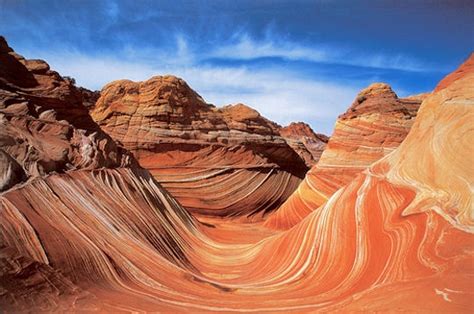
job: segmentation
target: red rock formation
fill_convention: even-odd
[[[1,290],[0,303],[3,311],[25,312],[40,311],[72,312],[75,311],[99,311],[104,309],[103,305],[91,294],[83,290],[74,284],[59,271],[46,264],[42,263],[21,255],[12,247],[0,248],[0,292]]]
[[[260,224],[234,225],[232,232],[213,230],[215,226],[198,223],[146,170],[132,168],[100,169],[82,169],[34,177],[24,184],[14,186],[0,194],[0,307],[7,312],[29,311],[178,312],[322,312],[379,311],[471,312],[473,307],[472,278],[474,274],[474,219],[471,188],[474,184],[471,151],[474,128],[474,72],[470,71],[424,100],[409,134],[399,147],[367,168],[290,230],[276,232],[262,229]],[[14,169],[11,159],[3,155],[3,169]],[[243,241],[253,231],[258,241]],[[239,226],[244,236],[239,238]]]
[[[0,179],[0,192],[32,176],[42,175],[52,172],[61,172],[73,169],[92,169],[102,167],[115,167],[128,162],[128,158],[116,145],[111,138],[104,134],[91,118],[82,103],[82,93],[68,80],[63,79],[58,73],[51,70],[46,62],[39,60],[27,60],[14,52],[7,44],[3,37],[0,37],[0,166],[2,172]]]
[[[207,103],[181,79],[171,76],[157,76],[143,82],[135,82],[124,80],[111,83],[104,87],[92,113],[94,120],[109,134],[122,145],[133,153],[143,167],[149,170],[160,183],[188,209],[195,213],[214,216],[251,216],[257,218],[280,205],[296,188],[307,169],[304,163],[279,134],[279,126],[263,117],[256,111],[242,104],[227,106],[219,109]]]
[[[323,134],[316,134],[309,125],[303,122],[294,123],[294,122],[289,125],[280,129],[280,134],[305,162],[308,167],[312,167],[318,162],[325,147],[329,139],[328,137]]]
[[[360,92],[348,110],[338,118],[334,131],[318,163],[307,173],[305,178],[296,191],[266,223],[268,227],[279,229],[286,229],[291,227],[325,202],[332,194],[355,178],[357,174],[365,169],[374,162],[396,149],[408,134],[421,101],[426,95],[400,99],[387,84],[375,83]]]
[[[205,227],[196,223],[145,171],[135,172],[128,169],[80,171],[34,179],[25,186],[10,190],[0,196],[1,211],[0,230],[1,239],[27,258],[62,270],[65,277],[105,305],[104,311],[294,312],[337,311],[411,311],[470,312],[473,305],[472,283],[474,254],[473,216],[471,187],[474,176],[470,151],[473,133],[474,105],[473,72],[424,100],[410,133],[400,147],[368,168],[292,229],[272,235],[258,242],[242,244],[217,242],[203,233]]]

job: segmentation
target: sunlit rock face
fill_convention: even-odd
[[[0,37],[0,170],[0,191],[5,190],[32,177],[53,172],[62,172],[73,169],[92,169],[102,167],[115,167],[129,163],[129,159],[110,137],[103,133],[89,115],[82,102],[83,93],[69,81],[50,69],[48,64],[41,60],[27,60],[13,51],[7,44],[3,37]]]
[[[316,134],[309,125],[303,122],[294,122],[289,125],[280,129],[280,134],[300,157],[305,161],[306,165],[310,168],[318,162],[325,148],[329,138],[323,134]]]
[[[400,145],[407,135],[412,125],[421,102],[428,95],[419,95],[406,98],[398,98],[389,85],[381,83],[375,83],[360,92],[348,110],[337,119],[333,133],[326,146],[317,164],[311,168],[297,190],[265,224],[269,227],[279,229],[287,229],[293,226],[325,202],[340,188],[347,184],[371,164],[390,153]]]
[[[92,113],[94,119],[104,131],[133,153],[143,167],[149,170],[158,181],[187,208],[197,214],[224,217],[247,217],[257,219],[282,204],[297,187],[307,169],[303,161],[279,134],[279,126],[263,117],[256,111],[243,104],[230,105],[219,109],[207,103],[181,79],[173,76],[157,76],[143,82],[134,82],[126,80],[112,82],[104,87]]]

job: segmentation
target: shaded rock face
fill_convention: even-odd
[[[1,149],[0,150],[0,192],[6,190],[19,183],[25,180],[26,178],[25,172],[15,159],[14,159],[8,154]]]
[[[405,98],[399,98],[388,84],[380,83],[375,83],[360,92],[348,110],[337,119],[334,131],[318,162],[306,175],[305,179],[298,188],[298,192],[291,196],[274,215],[267,220],[266,225],[273,228],[289,228],[300,221],[311,212],[319,207],[340,188],[347,184],[371,164],[395,150],[406,137],[413,123],[422,100],[428,95],[421,95]]]
[[[105,86],[91,114],[93,118],[109,135],[134,154],[142,166],[150,171],[159,182],[187,208],[195,213],[213,216],[251,217],[256,219],[280,205],[294,190],[303,177],[307,169],[303,161],[279,134],[279,126],[263,117],[256,111],[243,104],[230,105],[222,108],[217,108],[207,103],[181,79],[173,76],[157,76],[143,82],[134,82],[127,80],[116,81]]]
[[[2,310],[10,312],[52,311],[69,312],[77,311],[79,309],[82,311],[99,311],[104,309],[94,296],[80,288],[60,272],[49,265],[37,261],[29,257],[23,256],[14,247],[0,247],[0,292],[1,290],[0,303],[2,306]]]
[[[318,162],[325,147],[329,139],[325,134],[316,134],[309,125],[303,122],[294,122],[289,125],[280,129],[280,134],[305,162],[308,167],[312,167]]]
[[[52,71],[47,63],[41,60],[27,60],[13,51],[7,44],[3,37],[0,38],[0,169],[5,170],[0,187],[1,191],[32,176],[43,175],[52,172],[62,172],[73,169],[90,169],[102,167],[115,167],[129,163],[131,158],[122,149],[116,146],[113,140],[104,133],[91,118],[86,107],[83,106],[83,93],[73,85],[71,81],[64,79],[56,72]]]
[[[88,110],[92,110],[100,96],[100,91],[91,91],[85,88],[79,87],[78,88],[82,95],[82,102],[83,106],[87,108]]]

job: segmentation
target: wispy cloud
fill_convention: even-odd
[[[329,78],[318,75],[305,75],[304,71],[293,69],[285,64],[281,65],[229,64],[225,65],[206,62],[210,58],[241,59],[248,60],[265,57],[277,57],[292,60],[304,60],[314,62],[334,62],[334,53],[327,48],[318,49],[306,47],[289,42],[267,40],[263,42],[258,42],[245,35],[239,37],[236,43],[223,44],[219,48],[203,49],[194,47],[185,34],[177,33],[173,41],[169,42],[167,46],[163,48],[126,46],[113,54],[107,53],[86,54],[72,47],[68,49],[49,51],[28,51],[26,57],[46,59],[61,74],[74,77],[79,85],[94,89],[100,89],[108,82],[119,79],[130,79],[136,81],[145,80],[155,75],[173,74],[184,79],[209,102],[218,106],[241,102],[253,107],[266,117],[284,125],[294,121],[304,121],[310,123],[316,131],[330,134],[337,116],[346,110],[359,90],[366,82],[356,81],[352,84],[340,81],[337,77]],[[367,67],[408,66],[403,59],[392,58],[388,62],[386,57],[374,57],[359,60],[355,57],[350,60],[338,61],[346,64],[350,62]]]
[[[268,57],[275,57],[284,58],[290,60],[302,60],[320,62],[328,60],[329,58],[326,51],[321,48],[312,48],[306,47],[287,41],[281,41],[277,42],[270,40],[257,41],[252,39],[249,35],[245,34],[239,37],[236,42],[219,47],[210,54],[214,57],[249,60],[254,59]]]
[[[305,45],[287,40],[283,40],[270,35],[262,40],[253,39],[249,34],[241,34],[231,42],[218,48],[211,52],[211,56],[217,58],[223,58],[239,60],[249,60],[263,58],[281,58],[287,60],[337,64],[371,68],[386,69],[420,72],[421,71],[432,71],[433,67],[411,57],[400,54],[386,54],[370,52],[356,51],[340,47],[333,47],[326,45]]]
[[[250,68],[246,66],[218,66],[169,62],[165,59],[155,63],[145,62],[139,58],[122,59],[108,56],[90,56],[73,51],[57,52],[53,53],[35,51],[33,57],[46,59],[53,68],[62,74],[74,77],[79,85],[94,89],[99,89],[110,81],[121,79],[130,79],[136,81],[145,80],[155,75],[172,74],[183,78],[208,102],[220,106],[241,102],[246,104],[258,110],[264,116],[283,125],[287,124],[293,121],[304,121],[310,123],[316,131],[331,134],[336,116],[345,110],[357,93],[357,88],[331,82],[309,79],[289,70],[282,69],[256,68]],[[194,60],[183,41],[179,40],[176,45],[182,45],[183,60]]]

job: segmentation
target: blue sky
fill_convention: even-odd
[[[49,1],[0,0],[0,32],[17,52],[27,57],[44,59],[63,75],[75,77],[79,85],[98,90],[107,82],[118,79],[144,80],[154,75],[173,74],[184,78],[205,100],[218,106],[240,102],[250,105],[267,117],[283,125],[293,121],[309,122],[315,131],[331,134],[335,118],[347,109],[359,90],[374,82],[388,82],[400,96],[430,91],[442,77],[457,67],[474,48],[474,1],[364,1],[333,1],[329,0],[301,1],[184,1],[180,0],[166,1]]]

